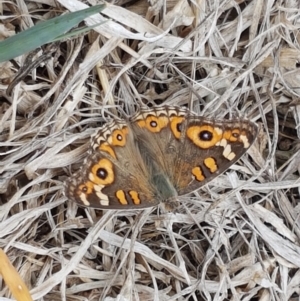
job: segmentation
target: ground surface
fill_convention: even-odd
[[[108,21],[86,35],[42,47],[33,58],[33,62],[41,58],[42,63],[35,65],[21,56],[14,61],[0,63],[0,245],[29,288],[34,300],[280,300],[299,300],[300,267],[299,180],[300,95],[299,48],[300,7],[298,1],[123,1],[108,4],[103,13],[87,20],[88,25]],[[224,174],[193,194],[180,198],[175,212],[165,212],[160,207],[144,210],[103,211],[78,207],[63,195],[63,184],[82,164],[93,133],[113,115],[124,116],[133,114],[139,106],[152,106],[161,104],[186,106],[198,114],[222,119],[237,115],[246,117],[257,123],[260,128],[256,141],[248,153]],[[67,12],[86,8],[82,1],[28,1],[6,2],[1,4],[0,40],[34,25],[37,21],[48,19]],[[3,282],[0,292],[0,297],[10,298],[10,291]]]

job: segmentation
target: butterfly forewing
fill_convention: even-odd
[[[66,188],[66,194],[68,198],[73,200],[80,205],[89,206],[94,208],[111,209],[118,209],[131,208],[140,209],[157,205],[159,202],[155,188],[148,181],[148,171],[139,151],[136,147],[136,143],[129,123],[119,120],[113,120],[100,129],[96,135],[92,138],[91,148],[81,169],[67,181]]]
[[[179,195],[183,195],[191,192],[206,184],[225,171],[246,153],[246,152],[253,143],[257,134],[257,125],[247,120],[240,120],[242,119],[221,122],[197,116],[191,116],[185,120],[186,124],[181,136],[180,156],[178,156],[176,164],[176,178],[174,184]]]

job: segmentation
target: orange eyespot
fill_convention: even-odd
[[[223,139],[224,138],[228,141],[235,142],[239,139],[240,135],[241,134],[239,129],[234,129],[232,130],[226,130],[223,135]]]
[[[111,141],[109,140],[110,143],[114,146],[124,146],[126,143],[126,136],[128,133],[128,128],[126,127],[125,126],[122,130],[118,129],[114,130],[111,137]]]
[[[93,192],[93,188],[94,184],[91,182],[88,181],[78,186],[77,193],[78,195],[82,193],[87,194],[91,194]]]
[[[170,124],[172,132],[175,137],[175,138],[179,139],[181,135],[182,125],[182,124],[184,121],[184,117],[171,117],[171,124]]]
[[[145,128],[154,133],[160,132],[161,130],[167,126],[169,122],[169,118],[167,116],[163,116],[159,117],[150,115],[151,116],[148,116],[144,119],[138,121],[137,123],[141,128]]]
[[[113,165],[111,161],[107,159],[103,158],[104,159],[100,159],[98,163],[93,166],[92,165],[91,172],[89,175],[89,179],[90,181],[99,185],[108,185],[114,182],[114,176]]]
[[[210,125],[198,126],[194,125],[196,126],[190,126],[187,130],[187,137],[197,146],[201,148],[206,149],[211,147],[217,144],[222,138],[222,130],[219,128],[215,127],[215,128]]]

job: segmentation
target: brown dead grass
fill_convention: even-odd
[[[300,75],[298,65],[300,56],[299,39],[300,18],[298,1],[160,1],[125,1],[109,4],[102,14],[90,18],[85,22],[90,25],[108,19],[112,19],[85,36],[42,48],[33,59],[51,54],[50,58],[20,77],[20,81],[12,81],[22,72],[25,56],[0,65],[0,157],[0,245],[29,288],[34,300],[299,300],[300,293],[300,252],[299,197]],[[156,208],[140,211],[103,211],[79,208],[63,196],[63,182],[82,164],[91,136],[109,115],[131,114],[141,105],[161,104],[186,105],[202,115],[219,116],[241,114],[259,123],[261,128],[258,139],[246,156],[228,172],[189,197],[180,198],[180,205],[176,212],[166,213]],[[47,6],[41,1],[18,1],[18,5],[8,2],[2,4],[1,40],[12,34],[18,29],[24,30],[40,19],[46,19],[65,12],[86,8],[80,1],[47,1]],[[10,296],[10,292],[3,282],[0,294],[1,298]]]

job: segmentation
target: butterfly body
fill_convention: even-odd
[[[127,121],[116,119],[104,125],[92,139],[91,148],[82,168],[66,182],[66,196],[81,205],[105,209],[139,209],[154,206],[160,203],[194,191],[207,183],[226,170],[243,155],[255,140],[257,133],[257,125],[245,119],[219,121],[199,116],[184,108],[168,106],[161,106],[152,108],[143,108]]]

